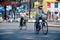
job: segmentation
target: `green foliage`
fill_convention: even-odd
[[[56,0],[56,1],[60,3],[60,0]]]
[[[56,0],[59,1],[60,1],[60,0]]]

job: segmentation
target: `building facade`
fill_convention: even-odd
[[[49,10],[51,14],[51,17],[49,18],[53,19],[56,12],[57,12],[58,19],[60,19],[60,2],[58,2],[55,0],[47,0],[43,1],[44,3],[44,7],[43,7],[45,12],[47,13]]]

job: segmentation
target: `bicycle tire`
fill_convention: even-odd
[[[25,30],[27,30],[27,24],[26,20],[24,24],[23,22],[23,26],[25,27]]]
[[[36,34],[39,34],[40,28],[38,28],[40,27],[36,28],[36,22],[34,25],[34,29]],[[39,26],[39,25],[38,24],[38,26]]]
[[[19,29],[22,30],[22,26],[19,25]]]
[[[23,22],[21,22],[23,23],[19,25],[20,30],[22,30],[24,28],[26,31],[27,29],[27,22],[25,21]]]
[[[42,30],[44,35],[47,35],[48,31],[48,26],[47,22],[42,22]],[[43,26],[43,24],[44,24],[44,25]],[[46,28],[46,29],[45,30],[45,28]]]

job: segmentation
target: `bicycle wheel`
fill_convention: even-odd
[[[26,31],[27,27],[27,21],[25,20],[23,24],[23,25],[25,28]]]
[[[19,24],[19,29],[22,30],[22,26],[20,25]]]
[[[42,30],[44,35],[46,35],[48,32],[48,26],[47,22],[42,22]]]
[[[38,26],[35,22],[34,27],[36,35],[37,34],[39,34],[40,28],[39,23]],[[37,26],[37,27],[36,28],[36,26]]]

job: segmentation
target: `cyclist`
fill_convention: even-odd
[[[42,5],[39,5],[37,10],[36,11],[36,30],[39,30],[38,27],[39,29],[38,24],[39,24],[39,20],[42,20],[40,19],[44,20],[43,19],[42,14],[44,14],[44,12],[42,8]],[[41,27],[40,26],[40,28],[41,28]]]
[[[20,15],[21,20],[20,18],[20,23],[19,28],[21,26],[22,29],[24,18],[25,16],[26,18],[26,14],[24,10],[25,9],[22,9]]]

